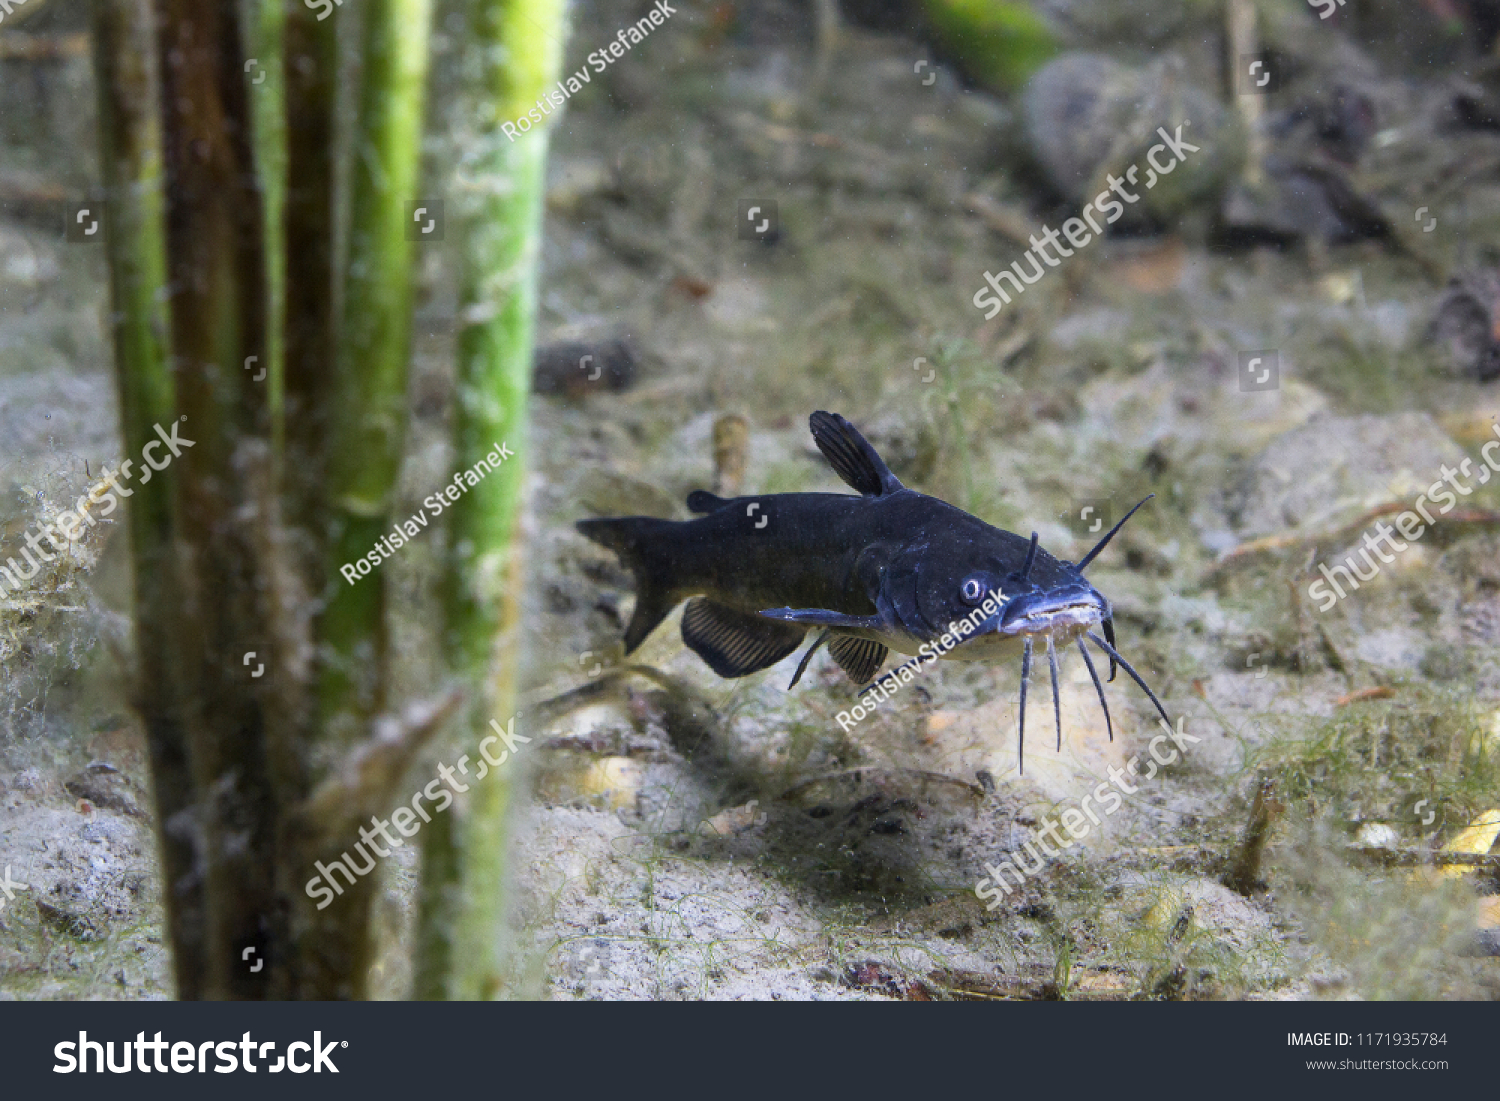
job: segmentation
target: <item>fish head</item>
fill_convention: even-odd
[[[946,633],[963,635],[954,656],[972,660],[1007,657],[1024,638],[1048,636],[1061,645],[1097,627],[1112,615],[1111,603],[1072,565],[1038,549],[1026,563],[1029,542],[1011,534],[995,531],[1000,539],[966,547],[967,553],[935,555],[929,552],[885,574],[877,604],[888,625],[914,641],[932,643]]]
[[[1020,638],[1046,636],[1059,643],[1070,641],[1086,633],[1110,618],[1112,610],[1108,600],[1081,575],[1075,572],[1073,577],[1045,587],[1037,586],[1016,593],[1005,603],[992,630],[1003,638]]]

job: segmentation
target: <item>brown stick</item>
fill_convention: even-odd
[[[744,479],[748,438],[748,425],[745,418],[737,414],[727,414],[718,418],[713,425],[713,438],[715,477],[715,492],[721,496],[734,497],[741,495]]]
[[[241,658],[251,650],[268,650],[270,634],[259,596],[255,526],[268,521],[269,408],[264,389],[240,366],[251,354],[265,358],[265,261],[238,22],[233,7],[187,0],[158,0],[158,49],[162,64],[162,122],[175,384],[183,436],[195,441],[174,463],[180,570],[174,636],[184,693],[192,766],[206,842],[201,856],[206,889],[207,979],[201,994],[213,998],[258,998],[277,985],[290,952],[274,882],[276,797],[267,768],[264,685],[276,680],[274,654],[268,681],[252,679]],[[242,948],[274,944],[262,973],[252,973],[240,962]]]
[[[1335,542],[1361,530],[1377,519],[1410,510],[1405,502],[1389,502],[1371,508],[1357,517],[1334,528],[1305,533],[1291,532],[1262,537],[1234,547],[1209,567],[1204,575],[1206,580],[1211,580],[1223,571],[1242,565],[1254,555],[1275,552],[1313,543]],[[1430,525],[1434,528],[1451,524],[1500,524],[1500,512],[1480,509],[1463,509],[1438,518]]]
[[[1247,154],[1243,177],[1248,186],[1258,188],[1265,184],[1264,158],[1268,148],[1263,126],[1264,98],[1258,95],[1240,95],[1238,84],[1245,75],[1239,72],[1241,58],[1259,53],[1255,0],[1226,0],[1226,19],[1229,80],[1228,93],[1232,98],[1246,128]]]
[[[283,221],[287,264],[284,300],[284,413],[286,428],[286,459],[282,473],[287,497],[287,521],[298,533],[303,576],[321,579],[324,569],[323,491],[334,332],[334,193],[333,170],[335,81],[337,77],[335,21],[319,22],[314,11],[299,0],[288,0],[284,33],[284,70],[287,123],[287,187]]]
[[[1284,807],[1275,797],[1275,783],[1271,777],[1263,776],[1257,790],[1245,836],[1231,871],[1223,880],[1226,887],[1248,897],[1264,886],[1261,870],[1261,863],[1274,821]]]
[[[55,35],[31,34],[12,34],[0,36],[0,60],[41,61],[62,61],[85,57],[89,55],[89,35],[80,33]]]

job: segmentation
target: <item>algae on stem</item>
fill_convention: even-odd
[[[504,723],[515,710],[522,568],[519,513],[526,468],[526,425],[548,131],[538,126],[512,139],[501,126],[525,115],[559,76],[566,9],[560,0],[477,0],[470,11],[469,37],[483,64],[469,117],[484,120],[468,142],[452,201],[462,242],[457,405],[454,428],[454,470],[466,470],[499,443],[517,454],[452,505],[444,580],[444,652],[451,669],[474,689],[464,728],[476,743],[492,717]],[[510,817],[517,761],[476,782],[461,813],[445,816],[426,831],[417,952],[417,997],[490,998],[501,992]]]

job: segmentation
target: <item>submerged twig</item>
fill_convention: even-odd
[[[1274,822],[1284,808],[1275,795],[1275,782],[1272,777],[1262,776],[1251,810],[1250,819],[1241,847],[1229,873],[1223,878],[1224,885],[1247,897],[1265,886],[1261,873],[1261,865],[1266,845]]]
[[[1406,502],[1389,502],[1370,509],[1350,520],[1329,528],[1305,532],[1283,532],[1254,539],[1231,549],[1206,569],[1204,580],[1213,580],[1223,571],[1243,565],[1255,556],[1311,544],[1333,543],[1349,538],[1378,519],[1410,510]],[[1439,516],[1432,524],[1434,528],[1447,524],[1500,524],[1500,510],[1466,509]]]
[[[1388,867],[1429,866],[1487,867],[1500,870],[1500,853],[1485,854],[1461,852],[1445,852],[1413,847],[1401,848],[1391,848],[1376,846],[1350,845],[1349,852]]]
[[[934,992],[945,997],[966,1000],[1016,1000],[1045,1001],[1058,1000],[1062,994],[1054,977],[1003,975],[953,969],[937,969],[930,972],[927,978],[939,988]],[[1128,998],[1134,984],[1125,976],[1101,970],[1090,970],[1068,985],[1067,1000],[1098,1000],[1119,1001]]]
[[[743,487],[748,443],[748,423],[743,416],[736,414],[726,414],[716,419],[713,426],[713,457],[715,472],[715,493],[726,498],[739,496]]]
[[[304,803],[303,816],[325,835],[335,835],[346,825],[385,808],[416,757],[463,703],[466,694],[462,686],[455,683],[439,696],[410,703],[398,714],[382,714],[373,721],[369,738],[355,746]]]

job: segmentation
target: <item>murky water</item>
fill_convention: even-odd
[[[553,125],[538,333],[541,379],[532,404],[523,716],[533,799],[521,829],[518,983],[552,997],[1082,996],[1087,997],[1497,996],[1495,867],[1418,867],[1435,852],[1488,852],[1500,795],[1500,383],[1491,379],[1500,256],[1500,92],[1487,7],[1447,25],[1424,4],[1266,5],[1252,37],[1230,33],[1235,5],[1143,0],[1052,0],[1038,5],[1055,57],[985,63],[898,5],[848,5],[833,36],[810,7],[781,3],[688,4],[575,95]],[[683,642],[678,611],[626,657],[621,642],[637,589],[618,558],[573,530],[579,518],[630,514],[688,520],[687,494],[852,493],[813,446],[807,419],[817,409],[847,416],[905,483],[1075,562],[1139,499],[1155,494],[1088,570],[1113,607],[1119,648],[1167,707],[1174,736],[1123,672],[1107,689],[1113,737],[1077,651],[1062,651],[1058,739],[1044,659],[1032,669],[1024,775],[1017,764],[1019,663],[939,662],[850,724],[858,689],[825,651],[789,691],[800,652],[743,679],[718,678]],[[148,777],[127,695],[129,569],[119,525],[101,524],[22,591],[0,590],[0,861],[27,875],[33,900],[0,912],[0,989],[20,997],[167,997]],[[101,249],[61,237],[55,204],[89,194],[93,94],[85,57],[0,65],[30,83],[4,124],[0,240],[0,560],[122,457],[104,322],[108,294]],[[454,287],[452,257],[431,253],[422,265],[402,516],[448,479]],[[420,696],[435,673],[438,530],[392,563],[400,694]],[[382,869],[380,994],[404,997],[415,862],[403,856]],[[575,10],[569,71],[643,13],[602,2]],[[463,43],[438,35],[434,91],[440,97]]]

